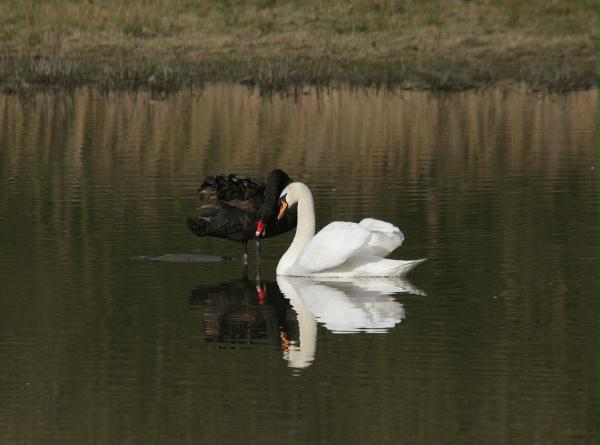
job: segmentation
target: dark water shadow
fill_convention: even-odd
[[[137,260],[182,263],[203,263],[232,261],[232,258],[228,256],[223,256],[200,254],[193,254],[184,253],[180,254],[166,254],[146,255],[142,255],[131,257],[131,259]]]

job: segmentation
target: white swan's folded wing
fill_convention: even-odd
[[[340,265],[344,263],[358,251],[366,247],[372,233],[358,224],[349,222],[332,222],[316,234],[308,243],[304,248],[297,261],[297,265],[304,270],[311,273],[320,272]]]
[[[366,218],[359,222],[359,225],[370,232],[370,237],[365,247],[360,250],[359,254],[366,254],[381,257],[385,257],[402,244],[404,236],[399,228],[387,222],[371,218]]]

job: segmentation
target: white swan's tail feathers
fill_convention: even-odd
[[[427,259],[409,260],[403,260],[377,259],[379,260],[365,262],[361,267],[356,269],[357,275],[374,276],[385,277],[399,277],[403,276],[418,265]]]
[[[315,277],[400,277],[406,274],[415,267],[427,259],[409,260],[395,260],[370,256],[360,256],[345,264],[341,267],[309,275]]]
[[[395,268],[390,276],[403,276],[417,266],[427,260],[427,257],[422,259],[414,260],[406,260],[408,261],[400,260],[395,260],[399,263]]]

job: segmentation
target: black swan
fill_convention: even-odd
[[[278,201],[281,191],[293,180],[283,171],[277,168],[269,174],[266,184],[254,179],[232,175],[222,175],[210,176],[203,182],[198,190],[198,195],[205,204],[200,207],[196,216],[187,220],[188,227],[196,236],[210,236],[242,242],[243,246],[243,254],[242,259],[244,266],[248,264],[247,242],[252,238],[256,239],[257,271],[260,265],[260,245],[259,236],[269,238],[290,231],[296,227],[297,219],[296,208],[291,209],[281,220],[277,220]]]

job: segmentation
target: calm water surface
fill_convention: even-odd
[[[238,87],[214,86],[200,94],[182,93],[157,101],[148,94],[102,94],[92,90],[24,98],[0,95],[0,397],[0,442],[4,444],[416,444],[590,444],[598,442],[598,91],[536,96],[517,90],[494,90],[438,96],[421,93],[379,94],[374,91],[309,93],[298,98],[265,98]],[[186,229],[185,220],[198,206],[195,190],[204,176],[225,171],[262,178],[276,166],[313,188],[319,228],[332,220],[358,220],[368,215],[396,223],[407,237],[393,258],[429,258],[403,281],[322,282],[274,277],[276,263],[293,234],[264,242],[263,282],[242,280],[239,243],[197,238]],[[227,255],[234,261],[217,263],[141,262],[130,257],[165,253]]]

